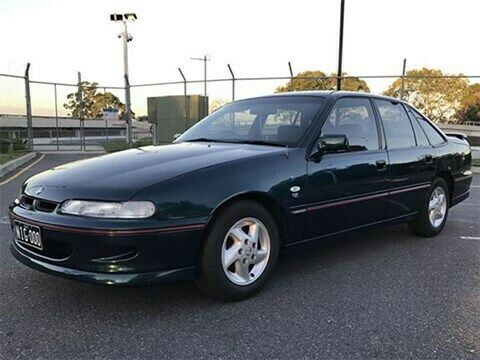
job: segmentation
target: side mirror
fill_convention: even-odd
[[[183,133],[176,133],[178,134],[174,134],[173,139],[173,141],[177,140],[182,134]]]
[[[349,146],[348,139],[346,135],[326,135],[321,137],[317,143],[316,150],[318,153],[337,152],[349,151]]]

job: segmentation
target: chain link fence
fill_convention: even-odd
[[[105,117],[105,111],[111,104],[112,99],[124,99],[126,88],[118,86],[95,85],[95,93],[104,99],[105,105],[91,113],[90,97],[86,96],[92,88],[92,84],[83,83],[80,79],[78,83],[60,83],[30,80],[27,68],[24,75],[0,74],[0,91],[5,95],[0,98],[0,137],[3,152],[19,147],[39,151],[102,151],[110,146],[126,142],[127,126],[122,119]],[[423,75],[406,72],[399,75],[342,76],[342,89],[364,91],[380,94],[385,93],[412,103],[436,122],[480,126],[480,75]],[[229,64],[226,68],[227,77],[207,80],[207,93],[210,98],[210,108],[213,110],[227,102],[244,98],[272,93],[278,90],[287,91],[297,88],[335,90],[337,76],[312,76],[294,75],[289,64],[289,75],[272,77],[237,77]],[[177,81],[130,85],[133,110],[139,119],[145,120],[147,98],[156,96],[204,94],[205,80],[188,80],[179,68]],[[132,133],[133,143],[142,145],[154,142],[152,125],[146,121],[132,121]]]
[[[0,74],[0,91],[5,95],[0,98],[0,152],[29,150],[38,151],[89,151],[102,152],[111,147],[115,147],[126,142],[127,127],[125,121],[118,119],[114,111],[111,116],[105,117],[103,113],[110,105],[106,100],[113,98],[122,99],[124,95],[124,87],[95,85],[96,94],[111,94],[108,98],[104,96],[105,104],[93,114],[87,112],[89,105],[85,94],[91,89],[91,85],[80,81],[77,84],[39,81],[29,79],[28,66],[24,75]],[[134,143],[148,144],[152,142],[151,124],[136,122],[133,126],[132,136]]]

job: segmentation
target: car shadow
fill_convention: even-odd
[[[294,288],[302,286],[302,282],[295,282],[296,279],[317,279],[321,276],[326,277],[332,277],[327,273],[331,270],[337,271],[344,266],[358,265],[371,259],[386,251],[392,251],[391,247],[396,247],[419,240],[409,235],[406,226],[396,226],[385,229],[356,233],[321,242],[314,247],[300,250],[281,259],[265,290],[255,297],[246,301],[257,301],[263,297],[273,296],[279,289],[287,287],[292,291],[292,280]],[[217,306],[219,302],[208,297],[196,287],[193,282],[139,286],[129,286],[123,287],[91,284],[73,281],[31,271],[35,274],[30,279],[31,289],[35,290],[37,286],[41,287],[43,296],[53,299],[57,299],[60,291],[63,303],[82,301],[86,307],[94,307],[98,310],[108,311],[114,303],[120,311],[131,311],[136,308],[140,309],[144,312],[149,309],[168,308],[189,307],[213,305]]]

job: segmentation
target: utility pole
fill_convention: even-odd
[[[343,34],[344,22],[344,18],[345,0],[341,0],[340,21],[339,42],[338,66],[337,79],[337,91],[341,90],[342,67],[343,53]]]
[[[124,74],[126,109],[125,115],[125,119],[127,127],[126,141],[129,148],[132,146],[132,127],[131,122],[130,85],[129,81],[128,60],[128,42],[133,39],[129,36],[127,26],[127,22],[128,21],[124,20],[124,31],[122,34],[123,44],[124,66]]]
[[[128,148],[132,146],[132,129],[131,108],[130,85],[129,81],[128,60],[128,42],[132,41],[133,37],[128,33],[127,24],[128,21],[132,22],[137,19],[137,15],[134,13],[128,13],[124,14],[110,14],[110,21],[123,22],[123,32],[117,36],[123,40],[124,73],[125,101],[125,118],[127,130],[126,133],[126,143],[128,144]]]

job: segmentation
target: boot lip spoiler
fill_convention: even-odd
[[[462,140],[467,140],[467,135],[465,133],[457,132],[445,132],[445,134],[446,136],[455,137]]]

